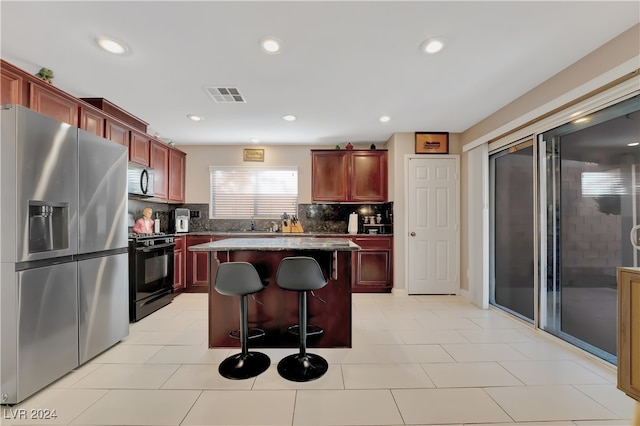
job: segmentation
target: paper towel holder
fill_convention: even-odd
[[[351,234],[357,234],[358,232],[358,215],[355,211],[353,213],[349,215],[348,229],[348,233]]]

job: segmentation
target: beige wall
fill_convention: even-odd
[[[638,56],[640,52],[640,25],[636,25],[615,38],[520,97],[462,133],[462,141],[463,145],[489,134],[493,131],[515,121],[546,104],[569,93],[573,90],[594,80],[613,69],[629,61],[635,62],[635,68],[640,67]],[[574,98],[568,102],[576,101],[578,99]],[[585,95],[581,93],[575,96]]]
[[[209,166],[241,166],[254,167],[297,166],[299,174],[299,203],[311,203],[311,159],[309,146],[250,146],[244,147],[240,146],[212,145],[179,145],[178,148],[186,153],[186,188],[185,199],[186,203],[210,203],[209,174]],[[265,162],[243,162],[243,148],[265,148]]]

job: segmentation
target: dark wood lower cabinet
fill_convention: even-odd
[[[361,250],[352,254],[352,260],[353,264],[352,269],[352,291],[357,293],[360,292],[391,292],[393,286],[392,263],[392,236],[385,237],[356,237],[352,240],[361,247]]]
[[[360,236],[356,237],[344,235],[361,247],[360,251],[351,253],[352,258],[351,265],[352,293],[390,293],[393,287],[393,236]],[[184,288],[188,291],[201,291],[207,289],[210,269],[208,263],[207,252],[192,252],[188,250],[189,246],[226,238],[235,238],[231,236],[220,237],[190,235],[186,237],[186,247],[184,255],[186,259],[185,266],[185,283]],[[217,254],[219,262],[228,262],[227,252]],[[239,239],[248,235],[237,235]],[[336,238],[335,234],[327,238]],[[269,238],[269,236],[261,236],[261,238]]]
[[[186,236],[175,237],[174,260],[174,293],[182,292],[185,288],[185,254]]]
[[[186,238],[187,249],[186,256],[186,287],[187,290],[198,288],[206,289],[208,285],[209,272],[208,257],[208,252],[197,252],[189,251],[188,247],[199,244],[211,242],[213,237],[209,236],[188,235]]]

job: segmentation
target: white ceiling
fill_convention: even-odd
[[[150,132],[179,144],[250,144],[250,138],[261,138],[261,144],[307,144],[331,147],[338,143],[383,143],[395,132],[434,131],[462,132],[640,21],[640,1],[540,1],[536,2],[388,1],[284,1],[221,1],[61,2],[1,1],[1,58],[34,74],[43,66],[55,72],[54,85],[78,97],[103,97],[149,123]],[[215,103],[203,87],[217,85],[239,88],[247,102],[238,104]],[[101,35],[117,38],[129,46],[130,54],[118,57],[96,48],[95,37]],[[447,38],[446,49],[435,56],[421,53],[418,47],[424,39],[437,36]],[[263,36],[275,36],[284,42],[283,52],[274,56],[263,53],[258,43]],[[205,120],[196,124],[186,118],[187,114],[203,115]],[[281,116],[294,113],[299,120],[287,123]],[[389,114],[391,121],[380,124],[378,117]]]

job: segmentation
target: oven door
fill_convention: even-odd
[[[174,244],[163,244],[158,246],[139,247],[135,248],[134,259],[134,267],[132,271],[134,288],[132,296],[137,301],[162,293],[173,290],[174,270]]]

